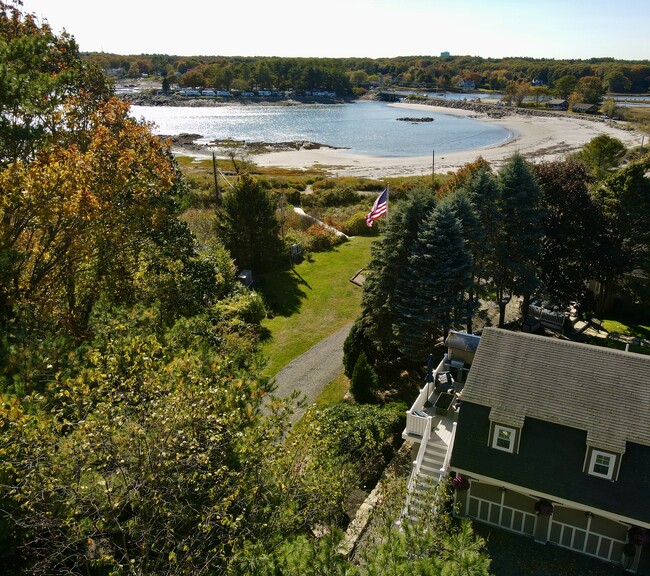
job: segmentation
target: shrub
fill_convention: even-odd
[[[375,401],[375,391],[379,385],[378,377],[374,370],[368,363],[365,353],[361,352],[357,359],[352,375],[350,389],[354,397],[357,402],[364,403],[369,403]]]
[[[359,236],[377,235],[379,228],[378,226],[369,227],[366,222],[366,214],[362,212],[356,212],[344,222],[341,227],[341,231],[350,236],[354,236],[361,235]]]
[[[313,421],[316,433],[328,444],[333,455],[345,459],[353,465],[362,485],[373,483],[380,475],[393,454],[394,443],[404,425],[406,406],[401,403],[392,403],[385,406],[369,405],[355,405],[341,402],[313,412]]]
[[[315,206],[327,207],[336,206],[341,206],[355,204],[360,201],[360,196],[353,188],[344,187],[338,188],[319,190],[314,190],[314,194],[306,195],[301,199],[304,206],[310,207]]]
[[[321,251],[329,249],[345,241],[344,237],[338,235],[333,231],[319,224],[311,225],[306,232],[309,242],[308,250],[317,251]]]
[[[243,290],[231,297],[216,304],[215,309],[223,319],[228,320],[235,318],[240,319],[246,323],[251,324],[259,325],[266,316],[267,312],[262,296],[254,291]]]

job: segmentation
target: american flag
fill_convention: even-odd
[[[387,213],[388,193],[389,189],[388,184],[380,195],[379,195],[375,201],[371,210],[366,217],[366,222],[368,227],[372,226],[374,221],[379,219]]]

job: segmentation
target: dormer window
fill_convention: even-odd
[[[612,480],[614,474],[616,459],[616,455],[606,452],[593,449],[591,455],[588,471],[590,475],[610,480]]]
[[[496,449],[512,453],[515,451],[516,433],[516,429],[496,424],[494,426],[492,441],[492,447]]]

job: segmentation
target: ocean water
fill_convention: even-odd
[[[305,140],[336,147],[346,148],[349,153],[385,157],[401,157],[430,156],[435,149],[436,154],[468,150],[497,145],[512,138],[512,133],[503,128],[474,119],[458,117],[432,111],[398,108],[382,102],[356,102],[351,104],[279,106],[249,105],[229,105],[210,107],[154,107],[132,106],[134,116],[154,123],[154,131],[159,134],[174,135],[185,133],[200,134],[205,142],[217,139],[231,139],[252,142],[283,142]],[[398,121],[400,117],[431,117],[435,121],[417,123]]]

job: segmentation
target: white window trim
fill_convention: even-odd
[[[495,423],[494,427],[491,447],[496,449],[510,453],[514,453],[516,444],[517,436],[517,429],[500,425]],[[499,438],[499,431],[507,431],[511,433],[511,439],[509,447],[507,448],[498,445],[497,442]]]
[[[589,465],[588,474],[597,477],[609,480],[612,480],[613,478],[616,462],[616,456],[615,454],[599,450],[593,449],[592,452]],[[599,472],[595,471],[596,459],[598,455],[605,456],[609,458],[609,468],[607,474],[603,474]]]

